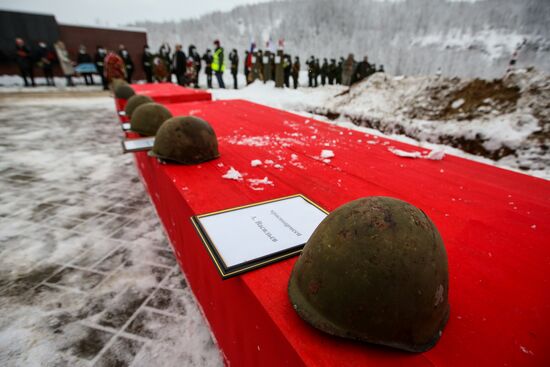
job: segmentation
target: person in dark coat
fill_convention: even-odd
[[[229,60],[231,64],[231,73],[233,77],[234,85],[234,89],[238,89],[238,82],[237,78],[238,72],[239,57],[236,49],[233,49],[229,55]]]
[[[205,63],[205,72],[207,79],[207,86],[210,90],[212,87],[212,65],[213,57],[210,49],[207,49],[205,54],[203,56],[203,60]]]
[[[285,54],[283,60],[283,61],[284,83],[287,88],[290,88],[290,78],[292,67],[292,62],[291,57],[289,54]]]
[[[153,60],[154,56],[151,52],[148,45],[144,45],[143,52],[141,59],[142,66],[148,83],[153,83]]]
[[[324,86],[326,83],[329,71],[329,67],[328,62],[326,58],[324,58],[323,61],[323,63],[320,69],[321,79],[321,84]]]
[[[53,65],[55,61],[55,54],[53,50],[49,48],[45,42],[40,42],[38,52],[38,64],[41,68],[45,77],[47,86],[55,86],[55,83],[53,73]]]
[[[272,66],[271,59],[272,55],[271,51],[268,49],[263,52],[263,72],[264,80],[263,78],[264,83],[272,79]]]
[[[182,50],[182,45],[178,43],[175,47],[175,51],[173,57],[173,69],[176,76],[177,82],[178,85],[182,86],[186,84],[185,82],[186,64],[187,58],[185,54]]]
[[[335,59],[331,59],[331,61],[328,67],[328,81],[329,85],[333,85],[335,81],[337,78],[337,66],[336,61]]]
[[[249,80],[250,66],[251,63],[249,61],[250,57],[250,53],[247,49],[245,52],[243,66],[243,70],[247,84],[249,84]]]
[[[34,79],[33,66],[33,62],[30,50],[25,44],[24,40],[21,38],[15,38],[16,48],[16,62],[20,70],[21,76],[23,78],[25,86],[28,87],[30,86],[35,87],[36,85]],[[27,78],[31,81],[29,82]]]
[[[86,64],[93,63],[92,61],[92,57],[86,52],[86,48],[83,44],[79,47],[79,51],[77,57],[77,64]],[[83,78],[84,77],[86,86],[87,85],[94,85],[94,83],[92,73],[85,72],[87,73],[82,73]]]
[[[200,71],[201,69],[201,58],[194,45],[190,45],[188,49],[188,57],[192,57],[194,64],[195,73],[194,74],[194,79],[192,82],[195,86],[195,88],[199,88],[199,79],[198,81]]]
[[[342,84],[342,79],[343,67],[344,59],[345,58],[341,57],[340,58],[337,65],[336,80],[335,78],[336,84]]]
[[[292,70],[291,72],[293,81],[294,89],[297,89],[298,85],[299,76],[300,70],[300,61],[298,56],[296,56],[292,65]]]
[[[134,70],[134,65],[129,53],[123,44],[122,43],[119,47],[119,55],[122,59],[125,65],[126,75],[126,79],[128,83],[131,83]]]
[[[366,55],[363,60],[357,64],[354,74],[352,78],[352,83],[355,83],[360,81],[368,77],[376,72],[374,65],[373,65],[368,62],[368,58]]]
[[[314,87],[318,87],[319,84],[318,79],[319,76],[321,71],[320,68],[320,66],[319,59],[315,59],[314,68]]]
[[[255,76],[254,79],[258,79],[262,81],[263,81],[265,76],[264,75],[263,55],[263,51],[261,50],[257,50],[256,55],[256,61],[254,69]]]
[[[275,81],[276,79],[275,73],[276,71],[275,57],[275,53],[272,52],[269,58],[269,61],[271,65],[271,77],[270,75],[271,80]]]
[[[306,63],[306,64],[308,68],[308,85],[309,87],[313,87],[314,83],[315,73],[315,61],[314,56],[311,56],[309,60]]]
[[[94,62],[96,66],[97,71],[101,78],[102,83],[103,87],[103,90],[108,90],[108,84],[104,74],[104,60],[107,54],[106,49],[104,49],[101,45],[97,45],[96,48],[96,52],[94,56]]]

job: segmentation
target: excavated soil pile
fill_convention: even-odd
[[[501,79],[497,79],[490,81],[478,79],[462,82],[455,78],[440,83],[436,82],[432,85],[428,86],[424,94],[428,96],[428,101],[412,107],[408,117],[413,118],[421,118],[429,120],[471,120],[498,111],[499,114],[510,113],[516,109],[518,100],[520,97],[520,88],[515,85],[510,85]]]

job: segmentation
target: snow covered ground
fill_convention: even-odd
[[[0,366],[221,366],[222,359],[183,275],[179,269],[153,207],[136,173],[131,156],[122,154],[119,140],[121,136],[111,96],[92,97],[85,93],[79,98],[54,97],[51,90],[42,97],[0,97],[0,245]]]

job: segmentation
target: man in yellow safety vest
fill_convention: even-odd
[[[220,88],[226,88],[223,80],[223,73],[225,69],[224,58],[224,49],[220,45],[220,41],[216,39],[214,42],[215,50],[213,56],[212,66],[212,70],[214,71]]]

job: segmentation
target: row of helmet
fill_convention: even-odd
[[[130,119],[131,130],[141,135],[148,136],[155,136],[154,146],[149,154],[163,161],[188,165],[197,164],[218,158],[219,154],[217,138],[214,130],[209,123],[202,119],[194,116],[182,116],[174,117],[166,107],[153,101],[150,97],[136,94],[129,84],[120,80],[113,84],[114,93],[116,98],[127,100],[125,111],[126,116]]]
[[[293,307],[299,316],[314,327],[331,335],[392,347],[413,352],[426,351],[436,344],[449,317],[447,254],[439,232],[427,215],[415,206],[394,198],[374,196],[352,201],[336,209],[321,222],[307,242],[292,272],[288,285],[288,295]],[[131,122],[131,130],[147,136],[156,135],[152,155],[164,160],[185,164],[195,164],[219,157],[216,136],[211,126],[204,120],[194,117],[175,117],[163,106],[154,102],[147,96],[135,95],[128,84],[120,83],[115,88],[115,96],[128,99],[125,111]]]

